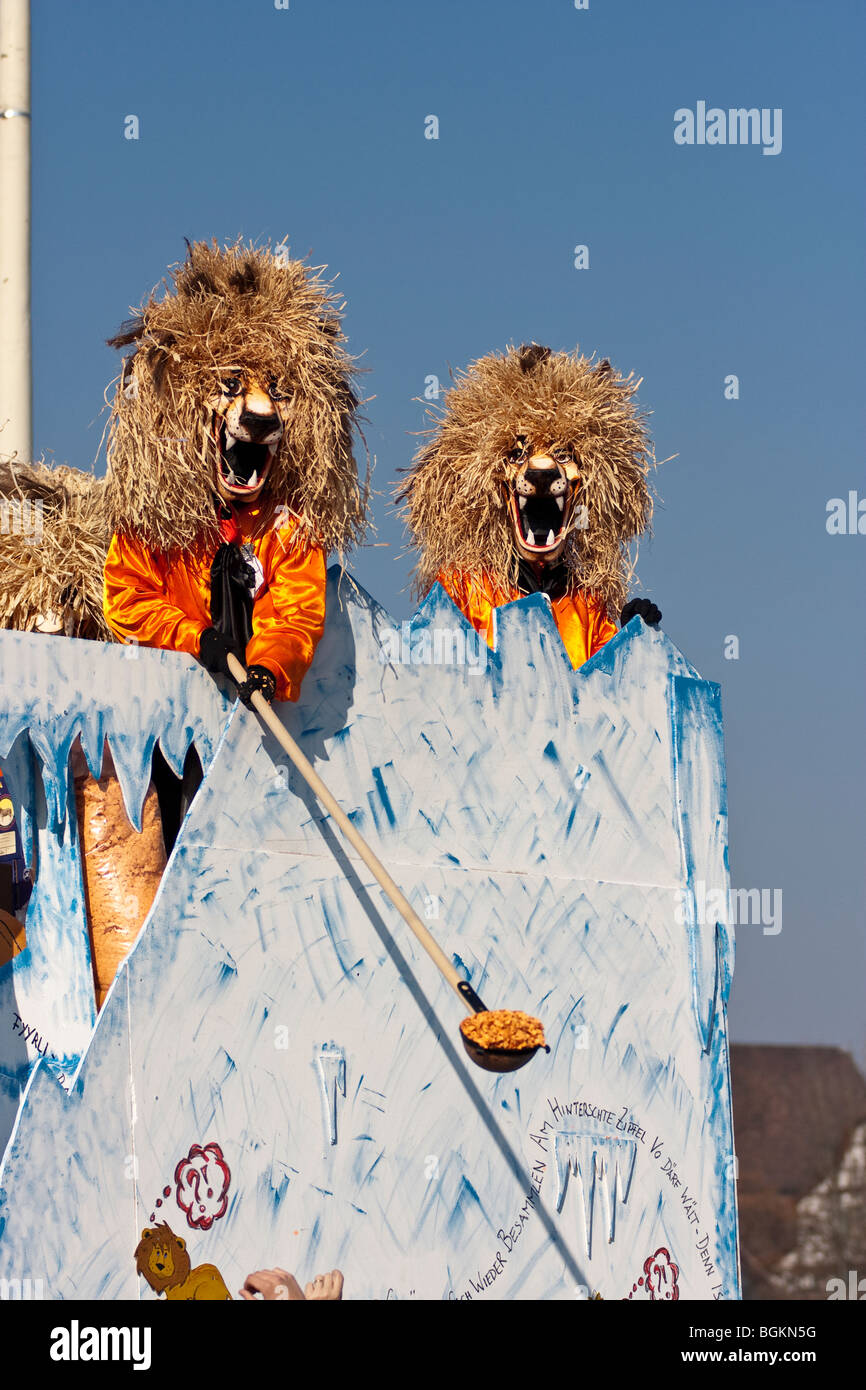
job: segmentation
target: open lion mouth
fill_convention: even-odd
[[[220,420],[217,428],[218,468],[221,481],[228,490],[239,496],[257,491],[267,478],[277,447],[277,443],[259,443],[239,438],[229,430],[225,420]]]
[[[510,501],[512,520],[516,534],[526,549],[541,556],[556,549],[565,538],[570,508],[566,494],[537,496],[533,495],[528,496],[512,491]]]

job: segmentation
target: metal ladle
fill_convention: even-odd
[[[250,696],[252,706],[282,747],[309,787],[363,861],[447,982],[474,1013],[489,1012],[468,982],[462,979],[380,861],[344,812],[291,735],[285,728],[261,693],[257,691]],[[461,1029],[461,1037],[467,1055],[478,1067],[491,1072],[509,1072],[526,1065],[540,1048],[536,1047],[515,1050],[485,1047],[466,1038]],[[232,678],[240,684],[246,680],[247,674],[242,663],[229,652],[227,662]]]

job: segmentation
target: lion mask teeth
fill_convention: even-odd
[[[511,481],[509,513],[516,548],[523,557],[550,563],[558,558],[567,536],[577,482],[569,479],[563,466],[543,455],[522,463]]]
[[[226,421],[222,419],[216,432],[218,478],[223,487],[239,498],[254,499],[266,481],[278,446],[280,434],[273,430],[262,442],[240,437],[231,430]]]

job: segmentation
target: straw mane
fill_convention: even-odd
[[[573,528],[563,557],[570,576],[569,591],[586,590],[600,597],[610,617],[618,616],[635,569],[630,544],[649,527],[653,510],[647,472],[655,461],[651,442],[633,398],[641,382],[620,376],[607,362],[533,346],[486,355],[457,375],[426,443],[421,447],[397,496],[419,555],[415,576],[416,592],[424,594],[441,570],[459,570],[479,578],[483,571],[503,590],[516,583],[519,561],[508,516],[504,461],[521,434],[537,449],[573,448],[582,480],[576,503],[585,509],[585,529]]]
[[[102,612],[103,567],[111,535],[105,517],[103,480],[71,468],[0,461],[0,627],[34,631],[39,617],[56,612],[67,618],[67,628],[73,636],[111,640]]]
[[[172,268],[163,298],[152,295],[109,343],[115,347],[134,345],[134,355],[126,361],[114,398],[108,445],[108,504],[111,529],[132,535],[163,554],[188,549],[199,536],[218,542],[214,503],[214,466],[208,403],[223,377],[238,366],[274,378],[282,390],[292,393],[292,410],[260,500],[263,530],[272,524],[275,509],[286,506],[299,520],[299,538],[342,554],[363,537],[367,487],[359,485],[351,438],[357,401],[351,386],[353,363],[345,349],[340,316],[343,307],[319,273],[298,261],[239,241],[225,249],[201,241],[188,247],[187,261]]]

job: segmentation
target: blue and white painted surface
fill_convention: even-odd
[[[342,1268],[348,1297],[512,1298],[641,1297],[739,1297],[733,1153],[725,1007],[733,963],[727,899],[725,779],[718,688],[701,680],[665,636],[635,621],[577,674],[571,671],[544,597],[526,598],[501,610],[495,654],[480,650],[461,616],[438,588],[403,632],[351,580],[331,571],[328,627],[297,706],[279,707],[287,726],[488,1007],[522,1008],[542,1019],[552,1049],[509,1077],[477,1071],[459,1044],[460,1004],[252,713],[226,704],[194,661],[141,650],[134,668],[117,651],[90,656],[94,680],[82,682],[78,643],[33,644],[0,633],[5,673],[13,643],[33,694],[18,703],[3,679],[1,732],[6,745],[26,728],[55,769],[74,708],[128,752],[128,807],[144,794],[147,746],[171,723],[175,766],[190,734],[215,751],[141,935],[107,1000],[68,1095],[44,1061],[35,1067],[0,1174],[0,1276],[43,1278],[47,1297],[152,1298],[131,1258],[143,1227],[163,1219],[187,1241],[193,1264],[213,1262],[234,1291],[250,1270],[278,1264],[305,1280],[321,1269]],[[69,713],[52,725],[51,691],[65,689]]]
[[[41,1058],[68,1087],[95,1024],[94,995],[72,776],[69,765],[70,749],[78,736],[92,775],[100,775],[104,740],[108,737],[127,812],[138,830],[157,736],[167,761],[178,772],[192,740],[206,765],[231,710],[231,702],[190,663],[167,653],[0,630],[0,760],[20,818],[25,862],[38,861],[36,883],[26,914],[27,948],[0,972],[0,1148],[4,1147],[32,1067]]]

